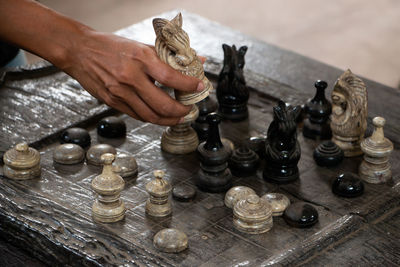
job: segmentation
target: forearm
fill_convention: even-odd
[[[64,16],[33,1],[25,0],[0,0],[0,39],[14,44],[24,49],[40,56],[51,62],[61,68],[64,68],[69,56],[78,44],[82,42],[85,37],[85,33],[92,30],[86,26]]]

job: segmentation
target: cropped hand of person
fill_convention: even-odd
[[[197,78],[186,76],[175,70],[160,60],[153,47],[131,40],[111,34],[97,32],[90,28],[78,22],[64,16],[34,1],[28,0],[0,0],[0,38],[38,55],[54,64],[77,80],[88,92],[108,105],[137,119],[161,125],[173,125],[183,121],[183,117],[190,111],[191,107],[182,105],[154,84],[155,80],[166,86],[182,91],[193,92],[204,90],[204,84]]]

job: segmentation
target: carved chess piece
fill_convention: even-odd
[[[110,153],[106,153],[101,156],[101,160],[103,161],[104,165],[102,173],[93,179],[91,185],[92,188],[98,195],[92,207],[92,215],[93,219],[97,222],[104,223],[110,223],[119,221],[123,219],[125,215],[126,210],[123,202],[120,198],[120,192],[124,189],[125,183],[122,177],[115,174],[112,170],[112,163],[115,159],[115,155]]]
[[[361,79],[357,77],[349,70],[347,70],[339,77],[335,84],[332,94],[332,112],[331,119],[332,141],[336,143],[344,152],[344,157],[351,157],[361,155],[362,153],[360,146],[362,140],[367,126],[367,93],[365,84]]]
[[[261,198],[266,200],[271,206],[272,210],[273,211],[272,216],[281,216],[286,209],[290,204],[290,200],[289,199],[286,195],[279,193],[268,193],[264,195]]]
[[[256,195],[256,192],[252,189],[250,187],[242,186],[237,186],[230,188],[225,195],[224,202],[227,207],[233,209],[233,208],[238,201],[242,199],[246,199],[248,195]]]
[[[328,167],[332,167],[337,165],[341,163],[344,157],[344,154],[342,150],[336,144],[329,140],[323,142],[314,150],[313,157],[316,162],[319,166]]]
[[[87,130],[82,128],[77,127],[73,127],[68,129],[64,131],[60,137],[60,143],[64,144],[65,143],[71,143],[76,144],[82,147],[83,148],[90,146],[91,142],[91,138]]]
[[[272,209],[270,205],[266,200],[261,198],[256,195],[250,195],[245,199],[240,200],[234,205],[233,216],[233,223],[236,229],[242,232],[250,234],[260,234],[268,231],[272,228],[273,224],[272,213]]]
[[[315,139],[329,139],[333,136],[330,127],[330,121],[329,117],[332,111],[332,106],[330,102],[325,98],[325,90],[328,84],[324,81],[318,80],[315,83],[316,90],[316,95],[305,104],[305,113],[307,114],[307,118],[304,123],[303,130],[303,135],[308,138]]]
[[[84,149],[80,146],[72,143],[65,143],[67,144],[62,144],[57,146],[53,151],[53,158],[54,162],[61,164],[70,165],[81,163],[84,159],[85,157],[85,153]]]
[[[266,145],[266,163],[263,176],[266,180],[277,183],[289,183],[299,178],[299,173],[297,164],[300,159],[301,153],[300,146],[297,140],[296,126],[296,120],[301,111],[300,106],[292,107],[287,107],[283,101],[279,101],[278,105],[273,108],[274,114],[274,118],[268,129]]]
[[[301,228],[305,228],[310,227],[314,225],[318,222],[318,219],[319,215],[317,210],[311,205],[307,203],[303,202],[299,201],[301,202],[296,202],[289,205],[284,212],[283,217],[287,224],[294,227]]]
[[[190,48],[190,42],[188,34],[182,29],[182,16],[180,12],[177,16],[170,21],[162,18],[155,18],[153,21],[153,27],[156,34],[155,49],[160,59],[175,69],[186,75],[195,77],[203,81],[204,86],[204,90],[200,92],[194,93],[180,92],[182,91],[175,90],[175,98],[184,105],[189,105],[197,103],[209,95],[209,91],[213,89],[213,87],[209,80],[205,76],[203,66],[194,49]]]
[[[365,181],[369,183],[384,183],[392,177],[391,166],[389,162],[389,157],[393,149],[393,145],[391,141],[384,136],[383,127],[385,123],[385,119],[381,117],[375,117],[373,120],[374,130],[372,136],[363,140],[361,144],[361,148],[364,153],[364,157],[362,162],[359,168],[359,173],[361,178]]]
[[[234,121],[240,121],[246,119],[248,116],[248,111],[247,104],[249,97],[249,89],[247,88],[243,72],[243,68],[245,63],[245,55],[247,51],[247,46],[241,46],[238,51],[235,45],[231,46],[223,44],[224,57],[223,68],[219,75],[217,90],[217,95],[219,106],[219,112],[224,119],[228,119]]]
[[[11,179],[20,180],[25,180],[40,177],[41,172],[40,161],[40,156],[39,152],[35,149],[28,146],[26,142],[17,144],[14,148],[9,150],[4,154],[3,159],[4,164],[3,171],[5,176]]]
[[[150,196],[146,203],[146,207],[145,210],[148,215],[156,217],[161,217],[168,216],[172,211],[171,204],[169,200],[169,196],[172,189],[171,185],[167,181],[163,179],[165,172],[161,170],[155,170],[154,173],[155,179],[149,182],[146,186],[146,190]]]
[[[121,117],[110,116],[106,117],[101,120],[100,121],[97,126],[97,131],[98,135],[99,135],[106,138],[121,138],[125,136],[126,136],[126,124]]]
[[[210,192],[223,192],[230,188],[232,177],[227,162],[230,156],[231,150],[227,145],[222,143],[220,138],[218,125],[222,121],[219,115],[215,113],[212,113],[207,116],[207,120],[209,124],[209,131],[207,141],[201,143],[198,147],[200,162],[200,168],[198,176],[197,185],[202,190]]]
[[[187,235],[183,232],[177,229],[171,228],[161,229],[154,237],[153,240],[153,245],[159,250],[163,252],[170,253],[178,253],[188,248],[188,239]]]
[[[199,115],[195,122],[191,125],[196,132],[200,141],[204,141],[207,139],[208,129],[208,124],[206,119],[207,115],[217,110],[218,106],[217,102],[213,100],[210,96],[207,96],[206,98],[197,103],[196,104],[199,110]]]
[[[116,155],[117,153],[116,149],[112,146],[108,144],[95,144],[97,145],[92,145],[88,150],[86,154],[86,159],[88,164],[91,164],[96,166],[100,166],[103,164],[102,155],[108,153],[110,153]]]
[[[133,155],[126,153],[117,153],[115,160],[112,165],[112,170],[123,178],[133,178],[137,177],[138,173],[138,166],[135,158]]]
[[[240,177],[244,177],[254,175],[256,172],[260,164],[259,156],[253,151],[246,146],[244,146],[235,150],[229,160],[229,167],[233,175]]]
[[[163,133],[161,140],[161,146],[162,150],[172,154],[185,154],[193,152],[197,149],[199,142],[197,135],[193,128],[189,125],[198,117],[198,109],[196,105],[193,105],[192,109],[189,114],[184,117],[184,122],[167,128]]]

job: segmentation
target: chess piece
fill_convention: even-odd
[[[8,178],[18,180],[22,180],[33,179],[39,177],[41,173],[40,160],[40,156],[39,152],[35,149],[28,146],[26,142],[17,144],[14,148],[9,150],[4,154],[3,159],[4,164],[3,171],[4,175]]]
[[[272,213],[272,209],[266,200],[262,199],[256,195],[249,195],[246,199],[242,199],[237,202],[234,207],[233,212],[233,223],[236,229],[243,232],[250,234],[260,234],[268,231],[272,228],[273,224]]]
[[[344,155],[343,151],[336,144],[329,140],[322,142],[314,151],[313,155],[314,159],[319,166],[328,167],[332,167],[337,165],[342,162]]]
[[[264,136],[252,136],[246,140],[246,143],[249,148],[258,154],[259,158],[262,159],[265,157],[265,151],[266,137]]]
[[[286,209],[290,204],[290,201],[288,197],[283,194],[277,193],[268,193],[264,195],[261,198],[266,200],[271,206],[272,210],[272,216],[281,216]]]
[[[76,144],[82,147],[83,148],[90,146],[91,140],[91,138],[87,130],[86,130],[82,128],[74,127],[68,129],[64,131],[60,137],[60,141],[62,144],[65,143],[71,143]]]
[[[104,165],[102,173],[93,179],[91,185],[92,188],[98,195],[92,207],[92,216],[95,221],[101,223],[110,223],[119,221],[123,219],[125,215],[126,210],[123,202],[120,198],[120,192],[124,189],[125,183],[122,177],[116,174],[112,170],[112,163],[115,159],[115,155],[110,153],[106,153],[101,156],[101,159]]]
[[[163,178],[165,173],[161,170],[157,170],[153,172],[156,179],[149,182],[146,186],[146,190],[150,196],[146,203],[145,211],[149,215],[155,217],[162,217],[167,216],[172,213],[171,204],[169,198],[170,193],[172,189],[170,184],[165,180]]]
[[[206,118],[207,115],[211,113],[216,111],[218,107],[217,103],[209,96],[206,97],[206,98],[197,103],[196,104],[199,110],[199,115],[195,122],[191,124],[193,128],[196,132],[200,141],[204,141],[207,139],[208,129],[208,124]]]
[[[99,135],[106,138],[121,138],[125,136],[126,134],[126,125],[124,121],[119,117],[111,116],[104,118],[98,123],[97,127],[97,131],[98,135]]]
[[[244,146],[235,150],[229,160],[229,169],[231,170],[232,174],[239,177],[244,176],[250,176],[255,174],[260,164],[260,161],[258,156],[255,152],[248,148],[249,147]]]
[[[381,117],[375,117],[373,120],[374,130],[372,135],[361,142],[361,148],[364,153],[364,157],[362,162],[359,168],[359,173],[361,178],[365,181],[369,183],[384,183],[392,177],[391,166],[389,162],[389,157],[393,150],[393,145],[391,141],[384,136],[383,127],[385,123],[385,119]]]
[[[82,147],[76,144],[70,143],[65,143],[67,144],[62,144],[57,146],[53,151],[53,158],[54,162],[61,164],[70,165],[77,164],[83,161],[85,157],[85,152]]]
[[[361,196],[363,194],[364,190],[364,186],[362,182],[358,176],[352,173],[344,173],[337,176],[332,184],[332,192],[337,195],[340,196],[349,198]]]
[[[315,139],[329,139],[333,136],[330,127],[330,121],[329,117],[332,111],[332,106],[330,102],[325,98],[325,90],[328,84],[324,81],[318,80],[314,83],[317,90],[314,98],[308,100],[306,104],[304,110],[307,115],[303,128],[303,135],[308,138]]]
[[[297,165],[301,155],[300,145],[297,140],[296,125],[296,119],[301,111],[300,106],[292,107],[287,107],[283,101],[279,101],[278,105],[273,108],[274,114],[274,118],[268,129],[266,145],[266,163],[263,175],[264,179],[276,183],[289,183],[299,178],[299,173]]]
[[[163,252],[170,253],[178,253],[184,250],[188,247],[188,240],[187,235],[183,232],[177,229],[171,228],[167,228],[162,230],[161,230],[157,233],[156,234],[153,239],[153,245],[159,250]]]
[[[331,119],[332,141],[336,143],[344,152],[344,157],[351,157],[361,155],[362,153],[360,146],[362,140],[367,126],[367,93],[365,84],[361,79],[357,77],[349,70],[347,70],[339,77],[334,86],[332,94],[332,112]]]
[[[303,228],[310,227],[318,222],[318,211],[311,205],[307,203],[303,202],[296,202],[291,204],[290,204],[288,208],[284,211],[283,217],[287,224],[291,226],[299,228]]]
[[[228,190],[228,191],[225,195],[224,202],[227,207],[232,209],[238,201],[242,199],[246,199],[248,195],[256,195],[256,192],[252,189],[248,187],[244,186],[235,186]]]
[[[194,104],[189,114],[184,117],[184,122],[167,128],[163,133],[161,140],[161,146],[162,150],[172,154],[187,154],[196,151],[199,141],[196,133],[190,125],[198,116],[198,109]]]
[[[112,165],[112,168],[113,172],[119,175],[123,178],[130,178],[137,177],[138,173],[138,166],[135,158],[131,155],[127,153],[118,153]]]
[[[182,184],[175,186],[172,191],[173,198],[178,201],[183,202],[188,202],[194,199],[196,195],[196,189],[191,186],[183,184]]]
[[[200,161],[200,168],[198,176],[197,185],[201,190],[212,192],[223,192],[230,188],[232,177],[227,162],[229,158],[231,150],[221,142],[218,125],[222,121],[219,115],[215,113],[212,113],[207,116],[207,121],[209,124],[209,131],[207,141],[203,142],[198,146],[198,150]]]
[[[219,74],[217,90],[217,97],[219,105],[219,112],[224,119],[228,119],[234,121],[238,121],[245,120],[248,116],[248,111],[247,104],[249,97],[249,90],[246,85],[243,70],[245,59],[244,57],[247,51],[247,46],[241,46],[238,51],[235,45],[231,46],[223,44],[224,57],[223,68]]]
[[[86,154],[86,158],[88,163],[96,166],[100,166],[103,164],[103,160],[101,159],[102,155],[106,153],[110,153],[115,155],[117,152],[115,148],[110,145],[106,144],[95,144],[97,145],[92,145],[88,150]]]
[[[190,42],[188,34],[182,29],[182,16],[180,12],[177,16],[170,21],[162,18],[157,18],[153,19],[153,27],[156,34],[155,49],[160,59],[176,70],[180,71],[183,74],[195,77],[203,81],[204,86],[204,90],[200,92],[191,93],[175,90],[175,98],[181,103],[185,105],[191,105],[196,103],[207,97],[209,95],[209,91],[213,89],[213,87],[209,80],[205,76],[203,66],[194,49],[190,48]]]

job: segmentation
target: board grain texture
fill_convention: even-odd
[[[255,176],[243,178],[234,177],[234,185],[251,186],[259,195],[269,192],[280,192],[286,194],[292,202],[300,200],[313,204],[319,212],[320,220],[314,227],[306,229],[291,228],[279,217],[274,219],[274,227],[263,235],[250,235],[239,232],[233,227],[232,211],[224,206],[224,194],[212,194],[199,191],[192,202],[183,203],[172,200],[172,216],[158,219],[145,215],[146,183],[153,179],[153,170],[162,168],[166,173],[165,177],[172,185],[183,184],[193,186],[200,165],[195,153],[183,156],[171,155],[160,150],[160,137],[165,128],[133,120],[125,115],[121,115],[127,125],[127,137],[111,141],[97,136],[95,125],[99,118],[114,113],[110,108],[93,98],[73,79],[44,63],[29,70],[10,71],[1,79],[0,100],[1,119],[0,132],[0,148],[2,152],[21,141],[26,141],[41,151],[43,171],[41,179],[26,181],[14,181],[0,177],[0,237],[48,265],[95,266],[110,265],[155,266],[210,266],[296,264],[341,264],[345,265],[382,263],[390,265],[399,263],[399,206],[400,140],[399,113],[393,111],[400,98],[399,91],[365,79],[368,91],[369,125],[372,118],[379,115],[386,118],[385,135],[395,144],[391,159],[393,179],[384,185],[366,185],[364,196],[353,199],[340,198],[331,193],[331,183],[336,174],[343,171],[357,172],[361,157],[346,159],[337,167],[328,169],[317,166],[311,155],[318,143],[298,135],[302,153],[299,165],[301,179],[291,184],[278,186],[262,180],[262,166]],[[335,80],[343,71],[257,40],[188,12],[183,12],[183,27],[191,38],[191,45],[201,55],[207,56],[206,74],[214,84],[222,65],[223,54],[222,43],[249,46],[246,57],[245,76],[252,93],[249,102],[249,120],[236,123],[225,121],[221,124],[221,136],[228,138],[238,147],[249,136],[265,134],[272,119],[272,108],[279,98],[293,104],[301,104],[314,95],[314,81],[321,78],[329,83],[328,96]],[[90,130],[93,144],[107,142],[124,151],[134,154],[140,167],[138,179],[127,179],[125,190],[120,194],[127,207],[126,217],[123,221],[112,224],[96,224],[91,217],[91,208],[94,198],[89,182],[102,170],[84,163],[66,168],[53,163],[52,155],[59,133],[66,128],[78,125]],[[168,254],[157,251],[152,244],[154,234],[167,226],[182,229],[189,237],[189,249],[179,254]],[[117,32],[121,35],[151,44],[155,38],[150,19]],[[176,10],[156,16],[171,19],[177,14]]]

